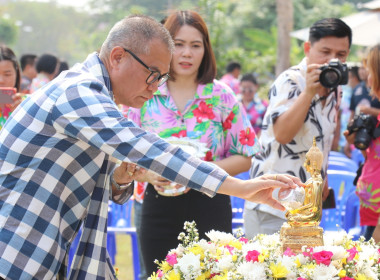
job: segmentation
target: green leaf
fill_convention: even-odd
[[[206,132],[207,130],[210,126],[210,122],[209,120],[198,124],[194,127],[194,131],[197,131]]]
[[[173,134],[178,133],[184,129],[180,127],[175,127],[173,128],[166,129],[159,133],[158,135],[163,138],[167,138],[172,136]]]

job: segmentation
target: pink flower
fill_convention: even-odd
[[[308,280],[305,278],[299,277],[295,280]]]
[[[316,262],[318,264],[330,265],[332,256],[333,256],[333,253],[329,251],[319,251],[321,252],[314,253],[312,256],[313,258]]]
[[[223,131],[224,131],[231,128],[232,126],[232,122],[235,116],[235,114],[231,111],[226,120],[223,122],[222,127],[223,127]]]
[[[207,161],[213,161],[213,159],[212,152],[210,151],[208,151],[205,156],[204,160]]]
[[[212,109],[212,104],[208,104],[208,105],[203,101],[201,101],[198,108],[194,109],[193,112],[193,113],[196,118],[198,123],[200,123],[204,120],[202,119],[214,119],[215,117],[215,116]]]
[[[157,272],[157,276],[160,278],[164,276],[164,272],[162,270],[158,270]]]
[[[233,247],[229,245],[225,245],[224,247],[228,249],[231,255],[233,254],[234,247]]]
[[[251,132],[251,128],[247,128],[246,130],[242,130],[240,131],[239,140],[242,145],[244,145],[253,146],[255,142],[256,133],[252,130]]]
[[[353,278],[348,277],[345,277],[341,278],[341,280],[356,280]]]
[[[258,257],[260,254],[261,253],[256,250],[252,250],[254,251],[248,251],[246,257],[245,257],[247,262],[256,262],[258,261]]]
[[[303,255],[306,257],[307,257],[311,258],[313,253],[313,248],[308,248],[304,253],[303,251]]]
[[[244,244],[248,243],[249,240],[246,238],[242,237],[238,240],[241,242],[246,243]]]
[[[292,256],[295,256],[296,254],[288,247],[284,253],[282,253],[286,256],[290,256],[288,257]]]
[[[167,261],[169,265],[174,266],[176,263],[177,265],[178,260],[177,262],[177,257],[175,253],[171,254],[168,254],[166,257],[166,261]]]
[[[347,259],[347,261],[349,261],[353,260],[356,255],[358,252],[356,248],[357,247],[354,247],[346,251],[350,254],[349,255]]]

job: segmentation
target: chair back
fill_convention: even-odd
[[[358,167],[357,163],[349,159],[347,160],[334,160],[337,158],[330,159],[329,157],[328,166],[328,170],[343,170],[352,172],[356,172],[358,168]]]
[[[346,206],[346,202],[348,198],[349,194],[355,190],[355,186],[353,185],[353,181],[356,176],[356,173],[348,171],[340,170],[328,170],[327,173],[329,186],[334,189],[335,195],[336,208],[332,209],[322,209],[322,218],[320,226],[325,230],[331,231],[335,231],[343,228],[343,217],[345,216]]]
[[[133,269],[134,279],[137,280],[139,279],[140,269],[139,252],[137,239],[136,228],[132,224],[132,212],[134,201],[133,199],[129,199],[127,202],[121,205],[111,202],[110,201],[109,207],[107,243],[107,249],[114,265],[117,252],[116,239],[116,233],[122,233],[129,234],[131,238],[132,256]]]
[[[232,227],[234,232],[239,229],[242,229],[244,224],[243,217],[244,208],[245,200],[241,198],[233,196],[230,196],[231,201],[232,213]],[[249,171],[247,171],[236,175],[235,177],[242,180],[249,180],[250,178]]]
[[[330,151],[329,153],[329,157],[339,157],[348,158],[344,153],[336,151]]]
[[[345,203],[346,208],[345,209],[345,214],[343,218],[343,229],[347,232],[353,235],[353,240],[357,240],[360,236],[361,233],[363,233],[363,229],[360,225],[360,213],[359,215],[360,202],[358,197],[355,192],[356,191],[352,191],[348,196]]]

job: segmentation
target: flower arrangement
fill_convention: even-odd
[[[259,235],[251,240],[246,239],[239,232],[236,237],[231,234],[212,230],[206,234],[210,241],[200,239],[194,222],[186,222],[184,228],[187,233],[181,233],[178,238],[180,242],[179,246],[175,249],[170,250],[164,261],[155,260],[159,267],[158,271],[151,276],[148,280],[203,280],[207,279],[220,280],[261,280],[265,279],[320,280],[330,280],[334,279],[345,280],[359,280],[380,279],[380,250],[373,240],[365,242],[363,238],[354,242],[349,235],[344,231],[323,234],[325,246],[310,248],[303,247],[302,252],[297,254],[288,249],[282,252],[279,234],[267,235]]]

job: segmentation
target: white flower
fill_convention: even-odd
[[[283,264],[288,270],[288,271],[292,270],[292,271],[296,269],[296,267],[295,258],[293,257],[283,256],[279,258],[276,258],[278,261],[279,262]]]
[[[376,269],[372,267],[366,266],[362,271],[362,272],[367,278],[368,279],[379,279],[379,277],[377,273],[377,269]]]
[[[225,255],[221,257],[218,262],[218,266],[220,270],[221,271],[226,270],[230,270],[232,269],[234,264],[231,255]]]
[[[308,259],[307,257],[306,257],[302,254],[298,254],[296,257],[299,261],[301,265],[303,265],[307,263]]]
[[[342,245],[351,237],[343,230],[337,232],[335,231],[328,231],[324,232],[324,238],[323,238],[325,247],[326,246],[333,245]]]
[[[350,236],[343,231],[331,233],[327,232],[324,236],[325,245],[312,248],[303,247],[303,252],[296,255],[284,254],[278,234],[270,235],[259,235],[248,241],[244,239],[235,238],[231,234],[212,230],[207,235],[212,241],[198,240],[193,237],[194,229],[193,227],[183,239],[185,242],[169,252],[171,254],[176,253],[178,262],[173,268],[167,271],[167,267],[162,262],[161,267],[165,272],[155,279],[160,280],[165,280],[172,271],[180,273],[181,280],[193,280],[201,276],[217,274],[221,279],[236,280],[250,280],[273,279],[273,275],[280,275],[287,271],[286,280],[296,280],[300,277],[311,280],[340,280],[338,273],[344,268],[348,277],[356,279],[359,273],[366,279],[379,279],[378,273],[380,269],[379,260],[379,246],[373,241],[365,242],[363,238],[358,241],[352,241]],[[329,266],[322,264],[316,266],[313,254],[325,251],[332,253],[331,262]],[[200,255],[194,255],[194,249],[199,252],[199,247],[202,248],[204,258],[200,261]],[[352,261],[353,253],[357,254]]]
[[[178,263],[174,266],[184,274],[185,279],[190,279],[195,278],[201,274],[200,257],[199,255],[194,255],[193,253],[184,254],[182,258],[178,260]]]
[[[210,240],[214,242],[218,242],[223,244],[227,244],[231,241],[235,240],[235,238],[232,234],[218,231],[212,230],[207,233],[206,234],[206,235]]]
[[[313,277],[312,279],[315,280],[329,280],[338,279],[341,278],[337,276],[338,272],[339,272],[334,266],[330,265],[331,266],[321,265],[317,265],[314,270]]]
[[[211,242],[209,242],[203,239],[201,239],[197,244],[205,251],[210,251],[211,253],[215,253],[217,248],[216,244]]]
[[[179,257],[181,257],[183,255],[184,251],[184,248],[181,243],[180,245],[178,245],[176,249],[173,249],[169,251],[169,254],[173,254],[174,253]]]
[[[267,279],[265,270],[265,266],[263,264],[256,262],[255,263],[249,262],[245,262],[243,263],[237,267],[237,272],[242,275],[244,280],[258,280]]]
[[[261,244],[266,247],[268,248],[268,247],[272,248],[277,247],[277,246],[280,242],[280,235],[277,233],[270,235],[263,235],[262,238]]]

